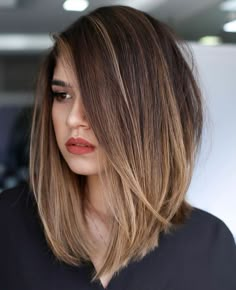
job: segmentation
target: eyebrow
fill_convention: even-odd
[[[65,82],[61,80],[55,79],[53,79],[51,83],[52,87],[54,84],[56,86],[67,87],[71,88],[71,85],[70,84]]]

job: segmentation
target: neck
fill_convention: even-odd
[[[103,199],[103,193],[101,185],[98,176],[88,176],[85,191],[85,197],[84,204],[88,226],[88,228],[92,236],[95,241],[96,247],[99,251],[97,252],[101,252],[101,249],[105,249],[107,247],[109,240],[109,234],[111,229],[112,219],[109,215],[105,203]]]
[[[90,206],[90,211],[92,208],[94,212],[95,212],[99,215],[106,217],[108,216],[108,210],[106,205],[104,201],[103,195],[103,191],[101,183],[99,179],[98,175],[92,175],[87,177],[86,190],[85,194],[86,198],[87,201]]]

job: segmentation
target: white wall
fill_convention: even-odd
[[[190,43],[198,68],[201,85],[208,109],[208,120],[204,127],[203,142],[201,151],[187,196],[189,201],[196,206],[214,214],[224,221],[231,231],[236,239],[236,46],[224,45],[211,47]]]

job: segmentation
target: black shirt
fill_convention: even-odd
[[[190,216],[182,226],[168,234],[161,234],[159,246],[145,256],[142,260],[130,263],[112,278],[106,289],[111,290],[236,290],[236,247],[232,234],[223,222],[216,217],[195,207]],[[0,194],[0,290],[104,290],[100,282],[90,282],[94,268],[92,263],[84,263],[81,267],[70,266],[62,262],[58,262],[47,245],[39,219],[34,201],[33,194],[29,192],[25,185],[5,191]]]

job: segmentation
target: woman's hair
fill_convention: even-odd
[[[110,240],[104,262],[92,280],[97,279],[105,273],[116,273],[130,261],[138,260],[158,245],[160,234],[169,232],[172,227],[184,223],[192,208],[184,199],[191,180],[194,166],[201,141],[203,118],[203,104],[200,91],[193,74],[193,69],[186,58],[183,41],[177,38],[168,26],[145,13],[129,7],[121,6],[101,7],[80,18],[64,31],[55,37],[55,43],[45,60],[39,75],[31,134],[30,157],[30,185],[36,199],[40,217],[48,244],[58,259],[72,265],[79,265],[84,261],[90,260],[90,255],[94,249],[86,225],[84,214],[83,200],[86,183],[86,176],[73,173],[63,158],[57,145],[51,117],[53,99],[51,91],[51,81],[58,56],[72,68],[77,78],[87,119],[100,145],[105,152],[106,166],[103,173],[98,175],[104,186],[103,198],[109,208],[113,218]]]

